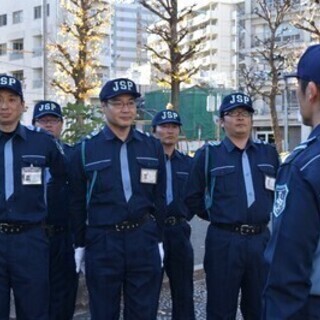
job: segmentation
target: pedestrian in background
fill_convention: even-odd
[[[75,268],[73,242],[71,230],[71,217],[69,209],[69,190],[68,181],[64,180],[59,183],[51,184],[51,175],[47,172],[46,176],[48,184],[47,200],[48,204],[48,215],[46,219],[46,230],[50,244],[50,320],[69,320],[73,318],[75,306],[78,283],[78,277]],[[36,126],[41,128],[47,131],[53,135],[66,157],[66,165],[69,170],[70,164],[67,163],[70,160],[72,149],[70,145],[61,142],[60,138],[63,126],[63,118],[60,105],[53,101],[44,100],[39,102],[34,106],[32,123]]]
[[[172,110],[162,110],[155,115],[152,121],[153,131],[154,135],[159,139],[164,149],[166,160],[166,217],[164,221],[164,250],[165,254],[164,263],[164,268],[169,279],[172,303],[172,320],[194,320],[193,281],[194,256],[190,238],[191,232],[191,228],[188,222],[192,217],[188,212],[183,200],[184,200],[186,184],[192,164],[192,158],[180,152],[176,149],[182,124],[178,113]]]
[[[47,214],[46,194],[47,184],[45,177],[46,170],[50,173],[53,182],[65,180],[65,165],[64,158],[53,138],[47,133],[39,128],[23,126],[19,121],[24,110],[24,102],[20,80],[3,74],[0,78],[0,217],[0,319],[9,319],[10,305],[10,288],[14,293],[17,319],[32,320],[49,320],[49,245],[44,225]]]
[[[297,72],[294,76],[298,79],[297,93],[303,124],[311,127],[312,131],[307,140],[298,145],[280,167],[276,182],[275,195],[272,218],[272,236],[266,250],[266,256],[270,269],[264,295],[264,301],[263,320],[270,320],[313,320],[320,319],[320,204],[319,200],[320,188],[320,101],[320,44],[309,47],[299,60]]]
[[[83,269],[85,259],[85,270],[88,289],[91,316],[93,320],[119,319],[121,295],[124,303],[123,318],[132,320],[137,319],[152,320],[156,318],[162,269],[162,233],[165,210],[165,169],[163,149],[159,141],[132,128],[136,115],[136,98],[141,97],[134,82],[125,78],[109,80],[103,87],[100,93],[101,106],[106,122],[105,127],[90,138],[83,141],[72,162],[72,196],[71,207],[76,220],[75,255],[77,270]]]
[[[206,275],[207,297],[207,320],[235,319],[238,305],[238,296],[241,289],[241,298],[240,307],[244,319],[260,319],[261,313],[262,290],[265,284],[267,270],[263,255],[270,234],[267,227],[270,217],[274,194],[274,182],[279,163],[278,155],[274,146],[251,139],[253,110],[251,98],[242,92],[230,94],[224,98],[219,110],[220,116],[220,121],[225,133],[225,137],[221,142],[205,145],[196,154],[193,167],[187,187],[186,203],[190,211],[210,221],[205,242],[204,268]],[[207,200],[205,205],[205,196]]]

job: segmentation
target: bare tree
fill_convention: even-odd
[[[50,57],[50,62],[54,64],[56,68],[55,76],[51,81],[51,85],[67,96],[72,96],[77,104],[83,104],[93,92],[96,88],[100,86],[100,82],[97,76],[97,72],[100,66],[98,57],[101,50],[101,44],[106,34],[106,29],[108,21],[108,17],[109,7],[106,1],[100,0],[61,0],[63,22],[60,25],[57,40],[49,44],[48,48]]]
[[[293,20],[293,24],[296,28],[301,29],[311,34],[311,39],[319,43],[320,41],[320,0],[306,0],[300,7],[297,15],[295,19]]]
[[[159,71],[160,75],[157,79],[159,82],[167,84],[171,87],[171,97],[170,102],[175,110],[179,110],[179,102],[180,84],[189,80],[191,76],[197,72],[199,68],[190,63],[188,64],[197,53],[199,44],[205,39],[200,37],[192,42],[185,43],[186,38],[190,31],[187,25],[187,20],[193,13],[194,6],[190,6],[178,11],[178,7],[177,0],[139,0],[140,4],[159,18],[159,22],[154,23],[153,25],[147,28],[148,32],[158,37],[162,43],[166,44],[167,50],[160,52],[157,48],[146,44],[146,49],[150,51],[154,58],[151,64]]]
[[[285,37],[282,37],[286,30],[288,25],[288,18],[291,11],[292,0],[273,0],[273,2],[266,0],[255,0],[256,6],[252,11],[256,16],[261,19],[266,27],[264,34],[254,36],[253,40],[252,49],[250,56],[251,64],[244,64],[240,66],[240,75],[243,85],[252,96],[260,97],[268,103],[270,109],[272,126],[276,145],[279,152],[282,152],[282,133],[279,126],[276,105],[276,98],[281,92],[279,86],[280,82],[283,78],[283,73],[289,69],[292,62],[292,57],[288,52],[290,39],[285,40]]]

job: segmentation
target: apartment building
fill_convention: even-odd
[[[237,28],[237,44],[236,59],[238,66],[237,70],[239,82],[237,86],[242,87],[242,79],[239,70],[242,64],[248,66],[254,69],[258,81],[265,79],[265,87],[268,88],[268,78],[266,75],[270,72],[270,68],[266,62],[258,56],[253,53],[262,48],[260,39],[267,39],[270,35],[270,29],[266,22],[255,14],[257,3],[255,0],[246,0],[238,5]],[[298,103],[295,92],[295,85],[290,83],[290,79],[286,84],[283,78],[279,83],[279,94],[276,99],[276,106],[280,128],[284,138],[283,145],[284,149],[292,150],[300,141],[306,138],[309,130],[301,124],[301,120]],[[288,44],[284,52],[286,55],[294,57],[294,53],[297,54],[306,46],[310,44],[310,35],[305,32],[294,27],[292,23],[298,11],[301,10],[300,0],[294,0],[291,7],[279,29],[276,41],[278,45]],[[254,106],[257,111],[254,117],[254,128],[253,133],[255,137],[269,142],[273,142],[273,134],[271,124],[271,120],[270,109],[266,101],[261,97],[255,97]],[[268,0],[265,4],[272,6],[274,0]],[[284,70],[283,74],[292,70]],[[292,69],[296,68],[293,64]]]
[[[26,1],[20,0],[14,1],[2,1],[0,8],[0,73],[4,73],[12,75],[16,77],[23,82],[27,111],[24,117],[25,122],[29,122],[34,104],[45,97],[48,99],[55,99],[54,93],[48,87],[48,82],[46,54],[44,49],[46,41],[55,37],[57,33],[56,21],[57,13],[57,0],[30,0]]]
[[[234,88],[237,82],[236,77],[236,65],[235,61],[236,41],[236,31],[235,33],[237,4],[243,0],[200,0],[198,1],[190,1],[184,4],[186,6],[194,4],[193,12],[185,18],[181,24],[180,28],[188,28],[189,32],[188,35],[180,45],[182,49],[200,38],[204,38],[199,47],[199,51],[192,61],[186,62],[186,66],[194,65],[195,67],[199,67],[199,71],[193,76],[188,85],[204,85],[212,87],[230,88]],[[157,36],[151,35],[148,39],[148,44],[160,52],[164,52],[168,49],[159,39]],[[179,4],[179,10],[183,6],[182,0]],[[153,55],[150,59],[156,59]]]
[[[112,1],[111,14],[110,37],[110,55],[109,60],[111,60],[109,77],[124,77],[130,75],[132,75],[129,70],[132,69],[133,65],[138,69],[147,62],[148,59],[146,50],[144,49],[147,39],[147,27],[154,20],[154,16],[146,9],[139,4],[138,0]]]
[[[23,82],[27,111],[22,119],[26,123],[30,123],[34,104],[41,99],[49,99],[58,101],[63,105],[73,99],[57,93],[49,84],[54,75],[55,69],[48,58],[48,50],[46,45],[51,42],[55,42],[59,33],[59,26],[65,17],[59,0],[16,0],[14,1],[2,1],[0,8],[0,72],[15,76]],[[147,61],[147,54],[143,47],[146,40],[146,27],[150,21],[150,13],[139,5],[137,0],[117,0],[110,2],[110,23],[106,31],[106,35],[101,44],[101,52],[99,57],[100,65],[98,73],[102,83],[113,77],[120,77],[127,76],[127,72],[133,64],[141,65]],[[97,95],[91,98],[92,103],[97,103]]]

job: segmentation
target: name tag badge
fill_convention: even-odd
[[[268,190],[274,191],[275,189],[275,178],[268,176],[266,176],[265,179],[265,188]]]
[[[141,169],[140,180],[141,183],[154,184],[158,183],[157,182],[157,174],[158,170],[156,169]]]
[[[39,167],[35,167],[32,166],[28,167],[22,167],[22,185],[41,185],[42,183],[42,169]]]

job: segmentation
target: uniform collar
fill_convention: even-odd
[[[224,144],[226,148],[229,153],[233,151],[233,150],[237,148],[238,149],[230,139],[229,137],[225,137],[223,141]],[[246,150],[252,147],[256,148],[256,146],[251,139],[249,139],[246,146],[245,150]]]
[[[26,140],[26,130],[27,130],[25,126],[21,125],[20,121],[17,126],[17,127],[14,132],[15,132],[13,136],[14,136],[18,135],[19,136],[25,140]],[[1,131],[0,133],[0,137],[2,135]]]
[[[107,140],[112,140],[116,138],[117,138],[115,134],[112,131],[106,124],[103,129],[103,133],[104,135]],[[142,139],[140,135],[135,129],[131,128],[126,141],[130,141],[132,139],[136,139],[141,141]]]
[[[175,149],[172,154],[170,158],[166,155],[166,159],[170,159],[170,160],[174,158],[176,158],[181,159],[182,157],[182,156],[179,151],[178,151]]]
[[[308,138],[308,140],[309,140],[318,136],[320,136],[320,124],[316,126],[311,132]]]

